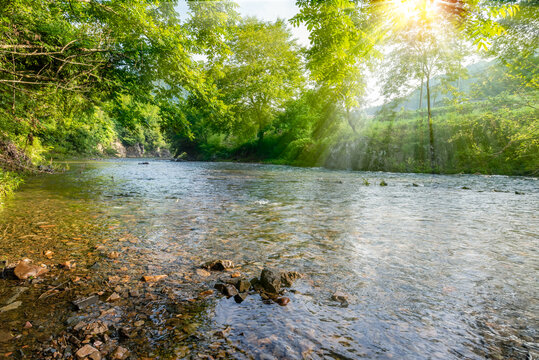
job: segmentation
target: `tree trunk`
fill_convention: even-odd
[[[421,81],[420,93],[419,102],[419,110],[421,110],[422,106],[422,102],[423,92],[424,80],[422,76]]]
[[[427,100],[428,116],[429,134],[430,148],[429,146],[430,159],[431,169],[434,173],[435,165],[435,158],[434,139],[433,124],[432,119],[431,108],[430,87],[429,78],[428,76],[426,80]]]

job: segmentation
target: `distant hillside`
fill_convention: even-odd
[[[418,110],[421,91],[420,86],[404,98],[394,99],[385,104],[373,107],[363,109],[364,115],[373,116],[383,107],[389,105],[396,105],[396,109],[413,110]],[[460,80],[459,89],[464,92],[469,92],[473,84],[479,81],[482,75],[488,68],[494,64],[494,61],[480,61],[466,67],[468,74],[468,78]],[[449,95],[440,94],[435,92],[433,97],[431,99],[433,108],[437,106],[445,99],[449,99]],[[426,93],[425,86],[423,89],[423,98],[421,106],[422,110],[427,108]],[[439,83],[439,77],[435,77],[432,82],[432,88],[435,88]]]

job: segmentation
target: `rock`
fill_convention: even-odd
[[[141,165],[148,165],[151,163],[147,162],[141,162],[137,164]]]
[[[234,296],[234,300],[237,302],[235,303],[240,303],[244,301],[247,298],[248,294],[247,292],[241,292],[243,293],[239,293],[235,295]]]
[[[381,186],[387,186],[388,184],[383,180],[381,180],[380,185]]]
[[[71,270],[75,268],[76,267],[76,263],[73,261],[70,260],[63,263],[59,264],[59,267],[67,270]]]
[[[142,277],[142,280],[149,283],[150,282],[156,282],[161,280],[167,277],[167,275],[148,275]]]
[[[4,343],[10,341],[13,337],[13,335],[8,331],[0,329],[0,343]]]
[[[226,338],[229,334],[231,330],[231,327],[226,327],[225,329],[217,331],[214,334],[219,337],[222,338]]]
[[[43,254],[46,258],[51,259],[52,259],[54,253],[50,250],[47,250],[43,252]]]
[[[290,301],[291,300],[287,297],[280,297],[274,300],[278,305],[282,306],[286,306]]]
[[[466,190],[471,190],[471,188],[466,186],[462,186],[461,189]]]
[[[228,284],[216,283],[214,287],[224,295],[228,297],[228,298],[234,296],[238,293],[236,289],[233,285]]]
[[[75,300],[74,302],[73,300],[73,305],[78,309],[76,310],[81,310],[85,308],[98,302],[100,298],[96,295],[92,295],[92,296]]]
[[[236,278],[241,277],[241,273],[239,272],[234,272],[230,274],[231,278]]]
[[[86,345],[85,345],[79,349],[77,351],[75,354],[76,355],[78,359],[83,359],[89,357],[94,354],[96,353],[99,354],[98,350],[92,346],[88,344]],[[96,358],[94,357],[95,358],[90,358],[93,360]],[[100,359],[100,355],[99,355],[99,359]]]
[[[222,271],[228,269],[234,268],[234,263],[230,260],[215,260],[206,263],[201,267],[203,268],[216,271]]]
[[[115,292],[113,292],[107,299],[106,301],[109,302],[113,302],[119,300],[121,298],[119,294]]]
[[[214,290],[210,290],[212,289],[204,291],[203,291],[198,294],[199,297],[204,298],[209,296],[213,294],[214,292]]]
[[[121,346],[119,346],[113,351],[112,356],[111,354],[113,360],[122,360],[126,359],[129,354],[129,351],[125,348]]]
[[[281,278],[280,273],[272,269],[265,268],[262,271],[260,278],[260,283],[267,292],[275,294],[279,292],[281,287]]]
[[[139,327],[144,325],[144,320],[137,320],[139,321],[135,321],[134,324],[135,327]]]
[[[27,329],[32,328],[33,325],[28,321],[27,320],[24,326],[24,329]]]
[[[97,321],[88,324],[82,323],[77,324],[74,328],[74,330],[78,331],[84,335],[86,336],[91,335],[98,335],[106,333],[109,330],[107,325],[101,321]]]
[[[5,312],[16,309],[22,305],[22,302],[20,301],[14,301],[16,302],[12,302],[12,303],[0,308],[0,313],[4,313]]]
[[[211,275],[211,273],[206,270],[202,269],[196,269],[197,276],[198,275],[202,277],[207,277]]]
[[[30,277],[37,277],[47,272],[48,270],[47,268],[31,264],[31,261],[28,259],[24,259],[14,268],[14,273],[16,277],[22,280],[26,280]]]
[[[287,287],[291,287],[296,280],[301,278],[304,276],[298,272],[294,271],[290,271],[288,272],[282,272],[281,275],[281,282],[283,286]]]
[[[115,251],[113,251],[111,252],[107,255],[109,259],[115,259],[119,258],[119,252]]]
[[[250,283],[247,279],[241,278],[243,279],[230,279],[224,282],[234,285],[239,292],[245,292],[249,290],[251,286],[251,281]]]
[[[418,187],[420,186],[416,183],[412,183],[412,186],[414,187]]]
[[[518,195],[525,195],[525,193],[524,192],[516,191],[515,190],[515,194]]]
[[[9,304],[10,304],[14,302],[21,294],[28,290],[28,287],[16,287],[14,290],[13,295],[4,303]]]
[[[340,291],[336,291],[332,296],[331,298],[333,301],[337,301],[341,303],[343,305],[347,305],[348,303],[348,295]]]

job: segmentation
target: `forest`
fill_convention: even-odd
[[[293,18],[268,21],[240,15],[233,1],[188,1],[185,13],[175,1],[139,0],[1,0],[0,5],[0,193],[7,194],[19,185],[23,173],[54,171],[56,160],[95,157],[167,157],[184,160],[259,162],[344,169],[401,172],[499,174],[536,176],[539,170],[538,75],[539,10],[536,1],[502,1],[462,0],[434,1],[368,0],[295,1],[299,11]],[[300,46],[290,30],[296,26],[305,26],[309,33],[309,46]],[[378,103],[370,104],[369,95],[378,91]]]

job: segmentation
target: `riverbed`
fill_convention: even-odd
[[[221,347],[225,358],[296,359],[360,359],[469,359],[502,358],[527,359],[539,357],[539,183],[538,178],[473,175],[439,175],[341,171],[256,164],[175,162],[136,159],[72,162],[65,173],[33,177],[0,209],[0,258],[12,263],[26,257],[51,268],[42,282],[0,280],[0,301],[10,298],[16,286],[28,288],[20,297],[23,306],[0,314],[0,329],[14,337],[0,344],[0,353],[15,357],[22,347],[41,350],[59,333],[71,327],[80,314],[67,306],[76,298],[100,291],[103,303],[113,288],[125,294],[145,275],[167,274],[160,288],[141,288],[151,300],[150,311],[156,314],[140,316],[148,328],[141,343],[129,338],[127,347],[134,355],[165,359],[201,356]],[[216,293],[202,295],[223,275],[197,276],[198,265],[213,259],[231,259],[242,276],[254,278],[266,267],[305,274],[284,295],[291,300],[286,307],[262,300],[258,294],[252,294],[240,304]],[[182,318],[182,328],[194,324],[181,338],[168,320],[159,318],[166,297],[196,305],[196,309],[183,310],[171,316]],[[58,292],[54,287],[62,281],[78,282],[88,280],[91,284]],[[67,273],[54,266],[69,260],[77,262],[77,268]],[[346,303],[331,299],[336,290],[346,295]],[[215,340],[212,334],[226,329],[226,339]],[[26,356],[38,358],[37,352],[28,351]],[[35,326],[23,328],[28,320]],[[130,314],[119,315],[126,322]]]

